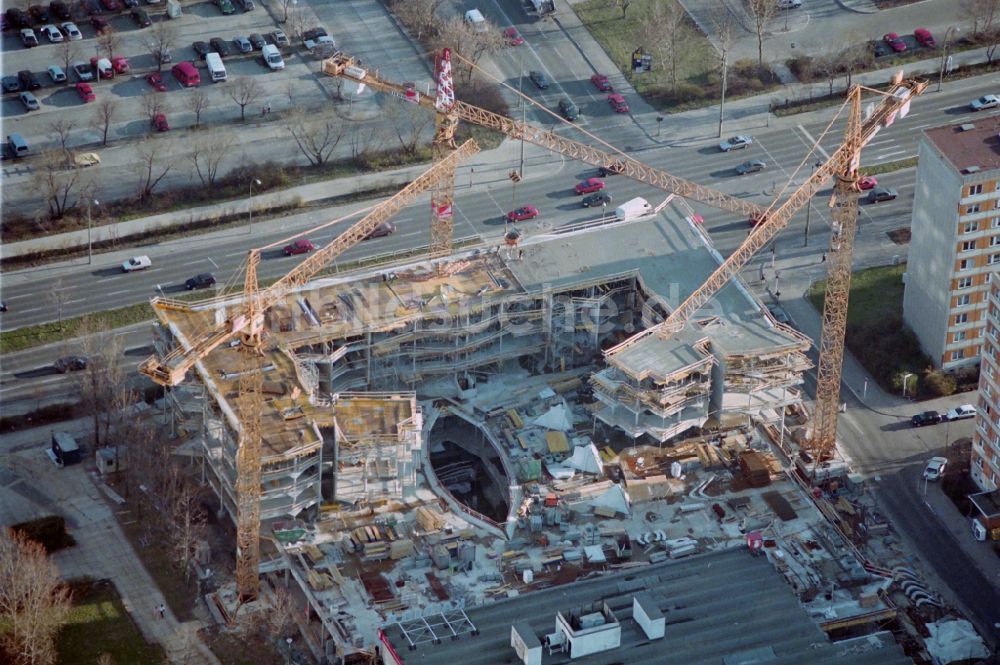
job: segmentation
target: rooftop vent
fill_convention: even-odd
[[[964,123],[959,126],[959,130],[964,132],[965,131],[970,131],[975,129],[975,125],[972,123]]]
[[[967,174],[971,174],[976,173],[980,171],[980,167],[978,166],[969,166],[969,167],[964,168],[963,173]]]

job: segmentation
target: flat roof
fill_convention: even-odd
[[[1000,168],[1000,116],[985,117],[975,116],[969,118],[968,122],[929,129],[923,132],[928,140],[952,165],[958,172],[964,172],[971,167],[978,167],[979,171],[988,171]],[[974,126],[974,128],[963,130],[962,127]]]
[[[494,665],[516,656],[510,645],[511,625],[528,626],[540,636],[554,632],[555,613],[570,607],[605,601],[621,622],[621,647],[570,661],[567,653],[543,654],[542,665],[566,664],[601,665],[616,661],[633,665],[688,665],[692,663],[751,662],[742,657],[754,652],[774,654],[765,661],[774,665],[824,664],[837,665],[890,665],[912,663],[897,645],[881,641],[848,649],[830,642],[820,628],[813,623],[788,585],[764,557],[752,557],[744,547],[633,569],[624,572],[543,590],[465,611],[480,635],[466,633],[453,640],[420,643],[411,651],[397,623],[382,628],[405,665],[437,665],[451,662],[466,665]],[[645,590],[666,619],[665,638],[649,640],[632,617],[633,596]]]

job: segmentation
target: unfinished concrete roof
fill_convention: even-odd
[[[399,626],[394,624],[382,628],[406,665],[457,663],[465,665],[493,665],[499,662],[519,662],[510,644],[511,624],[528,625],[539,636],[553,632],[556,613],[566,608],[605,601],[621,622],[621,647],[572,660],[565,652],[549,655],[543,647],[542,665],[562,664],[601,665],[617,661],[631,665],[762,662],[772,665],[828,664],[833,665],[888,665],[912,663],[895,643],[873,639],[852,643],[851,649],[830,643],[824,633],[811,621],[784,580],[763,557],[752,557],[745,549],[739,548],[642,568],[541,591],[466,611],[480,635],[463,634],[456,640],[444,639],[438,644],[423,642],[411,652]],[[646,589],[666,619],[666,637],[650,641],[632,618],[633,596]]]

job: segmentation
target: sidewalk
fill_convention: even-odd
[[[6,435],[0,454],[0,524],[10,524],[56,513],[64,517],[77,545],[55,553],[53,558],[65,578],[88,576],[113,580],[124,605],[146,640],[163,646],[171,663],[194,663],[216,665],[220,662],[196,634],[203,624],[199,621],[179,623],[167,607],[166,616],[161,619],[155,609],[165,600],[122,532],[111,509],[96,485],[97,479],[90,459],[85,459],[81,464],[60,469],[51,464],[44,452],[51,428],[42,427]],[[59,424],[59,429],[76,432],[90,423],[86,418]]]

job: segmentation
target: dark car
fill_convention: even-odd
[[[942,416],[936,411],[927,411],[915,415],[911,418],[911,422],[914,427],[919,427],[936,424],[942,422]]]
[[[313,243],[307,239],[299,239],[283,248],[283,253],[287,256],[309,253],[315,249],[315,247]]]
[[[151,26],[152,22],[147,12],[142,8],[137,8],[131,9],[131,15],[136,24],[142,27],[146,27]]]
[[[41,84],[35,76],[30,70],[20,70],[17,76],[23,89],[28,90],[33,90],[41,88]]]
[[[575,121],[579,116],[579,110],[576,104],[572,100],[565,98],[560,101],[558,106],[561,114],[566,120]]]
[[[212,51],[208,43],[201,41],[197,41],[192,44],[192,47],[196,55],[198,55],[203,61],[208,53]]]
[[[327,31],[322,27],[315,27],[310,29],[303,32],[302,37],[303,41],[314,41],[323,36],[328,36]]]
[[[50,21],[49,9],[42,5],[33,5],[28,8],[28,13],[31,19],[35,23],[39,23],[44,24]]]
[[[121,3],[117,0],[100,0],[102,6],[108,11],[119,11],[121,8]]]
[[[737,166],[736,170],[739,175],[745,175],[750,173],[754,173],[762,171],[766,169],[766,163],[760,160],[750,160]]]
[[[599,191],[583,198],[582,203],[582,207],[596,207],[609,204],[612,200],[612,195],[604,191]]]
[[[868,192],[867,200],[871,203],[876,203],[886,201],[890,201],[896,199],[898,195],[894,189],[878,186]]]
[[[387,236],[393,234],[396,230],[395,224],[388,222],[382,222],[371,232],[363,240]]]
[[[66,3],[60,0],[55,0],[49,4],[50,13],[61,20],[71,20],[71,13]]]
[[[2,84],[3,92],[7,93],[10,92],[20,92],[22,89],[22,84],[20,80],[17,76],[4,76],[2,79]]]
[[[88,359],[84,356],[74,356],[67,356],[57,359],[53,364],[56,370],[62,373],[85,370],[88,365]]]
[[[112,30],[110,24],[107,19],[97,16],[93,16],[91,19],[91,23],[97,34],[103,34]]]
[[[533,70],[529,72],[529,77],[532,82],[540,89],[546,89],[550,86],[547,78],[542,72]]]
[[[135,8],[139,6],[139,0],[122,0],[123,3],[126,7],[131,8]]]
[[[211,48],[214,52],[218,53],[220,57],[224,58],[230,55],[231,51],[225,40],[217,37],[210,40],[210,44]]]
[[[31,20],[28,14],[17,8],[10,8],[5,11],[4,15],[8,25],[16,29],[26,28],[31,26]]]
[[[211,273],[202,273],[186,280],[185,287],[187,290],[191,290],[211,287],[216,284],[216,280]]]
[[[600,177],[606,177],[610,175],[614,175],[619,173],[624,170],[624,164],[621,162],[616,162],[610,167],[606,167],[602,166],[598,168],[598,173]]]
[[[248,39],[252,46],[256,50],[261,50],[266,43],[265,39],[261,34],[257,33],[251,33]]]

